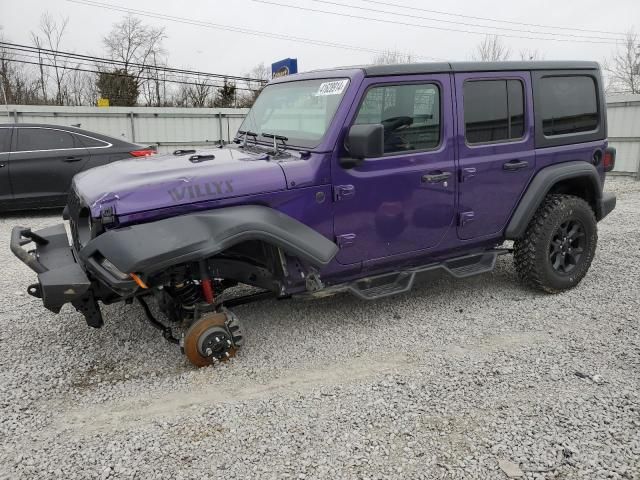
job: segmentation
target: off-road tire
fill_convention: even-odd
[[[587,273],[595,253],[597,242],[597,222],[593,211],[587,202],[581,198],[571,195],[552,194],[547,196],[538,209],[529,224],[523,237],[514,242],[514,262],[517,273],[521,280],[530,287],[550,293],[557,293],[575,287]],[[554,269],[550,254],[552,240],[562,226],[567,222],[572,220],[579,223],[584,231],[584,246],[582,255],[570,272],[562,273]]]

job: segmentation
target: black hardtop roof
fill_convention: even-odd
[[[364,72],[367,77],[394,75],[403,75],[437,73],[489,72],[510,71],[545,70],[599,70],[600,66],[597,62],[589,61],[504,61],[500,62],[437,62],[383,65],[368,65],[346,66],[329,69],[313,70],[271,80],[275,83],[308,78],[316,78],[320,74],[335,76],[342,72],[347,74],[359,70]]]
[[[366,76],[407,75],[414,74],[455,72],[453,73],[470,72],[485,72],[531,70],[598,70],[600,65],[596,62],[582,61],[504,61],[502,62],[439,62],[384,65],[372,65],[362,67]]]
[[[357,72],[363,72],[366,77],[371,77],[401,75],[414,75],[436,73],[492,72],[511,71],[530,71],[541,70],[545,71],[600,70],[598,62],[588,61],[504,61],[502,62],[436,62],[386,65],[367,65],[345,66],[328,69],[313,70],[277,78],[271,80],[269,84],[282,83],[301,80],[310,80],[322,78],[336,78],[353,75]]]

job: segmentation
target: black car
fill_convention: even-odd
[[[72,178],[75,174],[88,169],[122,159],[145,156],[155,153],[154,149],[73,127],[53,125],[19,123],[21,124],[0,124],[0,211],[36,208],[51,208],[65,206]]]

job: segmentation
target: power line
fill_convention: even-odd
[[[23,60],[4,58],[4,61],[22,64],[28,64],[56,68],[60,68],[66,70],[77,71],[98,74],[106,74],[114,76],[129,76],[130,74],[115,72],[107,72],[96,70],[87,69],[75,67],[69,67],[67,66],[63,67],[40,62],[34,62]],[[173,83],[187,85],[202,86],[202,83],[191,82],[179,80],[165,80],[152,77],[141,77],[138,79],[157,81],[165,81],[169,83]],[[245,88],[236,86],[236,90],[253,91],[257,91],[254,89]]]
[[[568,30],[589,33],[594,33],[609,34],[623,36],[624,33],[609,31],[604,31],[589,29],[584,29],[572,27],[559,26],[531,23],[520,22],[507,20],[501,20],[485,17],[460,14],[437,10],[429,9],[389,2],[385,2],[377,0],[359,0],[362,2],[387,6],[397,7],[414,11],[419,11],[449,16],[492,22],[533,27],[552,29]]]
[[[148,74],[155,72],[159,74],[163,74],[163,78],[168,79],[172,77],[181,80],[191,80],[199,84],[203,84],[203,79],[219,81],[224,79],[217,76],[212,77],[204,72],[200,74],[185,74],[173,73],[171,70],[167,71],[161,67],[157,67],[150,65],[141,69],[140,73],[147,71]],[[10,47],[4,47],[13,55],[35,59],[42,61],[43,59],[37,50],[29,50]],[[58,56],[70,64],[86,66],[94,68],[98,68],[102,67],[101,62],[89,63],[85,61],[68,56]],[[58,68],[64,69],[66,64],[57,65]],[[224,85],[211,83],[209,85],[217,87]],[[106,63],[107,66],[112,67],[112,63]],[[100,71],[104,73],[110,73],[108,70]],[[130,72],[126,72],[133,76],[138,76]],[[48,57],[44,60],[51,61]],[[2,42],[0,42],[0,48],[2,48]],[[232,77],[231,80],[236,81]],[[253,83],[248,81],[246,83]]]
[[[276,33],[214,23],[157,13],[150,11],[117,6],[103,3],[91,0],[66,0],[67,2],[101,8],[106,10],[130,13],[152,18],[178,23],[191,25],[249,35],[264,38],[270,38],[317,46],[324,46],[341,49],[355,51],[378,54],[388,53],[384,50],[346,44]],[[428,60],[443,61],[443,58],[411,54],[412,57]]]
[[[349,14],[340,12],[336,12],[295,5],[286,4],[267,0],[251,0],[253,2],[311,12],[343,17],[372,21],[380,23],[391,24],[437,30],[482,35],[487,35],[487,32],[481,32],[445,27],[431,26],[420,24],[370,17],[361,15]],[[617,45],[616,41],[592,41],[588,40],[551,38],[524,36],[520,35],[502,34],[501,36],[513,38],[563,42],[575,42],[595,44],[602,44]],[[77,0],[67,0],[70,1],[79,1]]]
[[[210,86],[214,88],[222,88],[225,84],[213,83],[206,83],[203,81],[198,81],[192,77],[188,76],[182,78],[174,76],[177,75],[161,71],[165,76],[151,77],[138,77],[130,73],[115,73],[117,72],[97,70],[100,73],[123,76],[126,75],[142,79],[148,79],[156,81],[162,81],[174,83],[178,83],[192,81],[194,85],[205,86]],[[58,65],[54,64],[48,64],[42,63],[42,58],[39,56],[26,53],[12,53],[12,55],[24,58],[38,60],[37,64],[54,68],[58,68],[62,70],[71,70],[72,67],[68,64],[62,64]],[[89,63],[78,61],[70,62],[72,66],[81,67],[96,67],[96,65]],[[247,88],[247,90],[256,91],[260,89],[253,89]]]
[[[30,52],[50,54],[56,55],[60,57],[84,60],[88,60],[94,62],[122,66],[129,66],[144,69],[150,69],[164,71],[179,74],[184,74],[195,75],[203,77],[210,77],[251,82],[267,83],[265,80],[246,77],[220,74],[167,67],[167,66],[143,64],[99,57],[57,50],[53,50],[49,49],[0,41],[0,45],[15,50]]]
[[[310,1],[323,4],[348,8],[352,9],[397,16],[401,17],[425,20],[435,22],[473,27],[482,28],[489,28],[499,30],[504,30],[508,31],[530,33],[538,35],[549,35],[562,37],[583,38],[585,39],[618,40],[611,37],[601,37],[590,35],[582,35],[567,33],[545,32],[533,30],[524,30],[521,28],[514,28],[497,26],[481,25],[481,24],[450,20],[439,19],[431,17],[420,16],[415,14],[400,13],[388,10],[383,10],[353,5],[326,0],[310,0]],[[375,2],[380,3],[385,4],[382,2]]]

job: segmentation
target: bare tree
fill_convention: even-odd
[[[71,70],[65,83],[65,95],[67,104],[76,106],[85,105],[95,105],[98,97],[97,93],[95,77],[94,74],[76,70]],[[80,67],[80,64],[75,67]]]
[[[413,59],[411,54],[402,52],[397,50],[386,50],[380,53],[373,57],[372,62],[374,64],[382,65],[389,64],[397,64],[412,63]]]
[[[196,107],[205,107],[211,104],[213,100],[212,96],[214,92],[214,87],[211,82],[210,78],[198,76],[195,80],[191,77],[190,84],[186,85],[187,97],[189,106]]]
[[[252,68],[245,76],[251,79],[244,82],[247,89],[241,96],[238,103],[238,107],[249,107],[253,104],[264,87],[271,77],[271,70],[262,62]]]
[[[2,103],[6,102],[10,104],[32,104],[41,103],[39,82],[35,73],[29,70],[31,67],[16,62],[16,58],[13,52],[3,46],[0,46],[0,81],[2,93]],[[8,41],[0,31],[0,42]]]
[[[142,87],[141,90],[147,106],[167,106],[170,102],[169,98],[170,94],[170,89],[166,86],[174,78],[169,78],[170,74],[162,68],[167,66],[166,56],[158,54],[158,52],[153,52],[145,69],[144,74],[144,81],[140,82]]]
[[[640,39],[634,31],[628,31],[622,45],[615,53],[612,59],[604,62],[604,69],[608,75],[608,81],[607,90],[628,93],[640,93]]]
[[[123,63],[121,70],[135,79],[138,91],[145,93],[147,104],[161,104],[161,81],[158,75],[157,81],[151,76],[154,87],[144,86],[151,71],[156,75],[158,71],[154,67],[165,63],[166,53],[163,48],[162,43],[166,37],[164,28],[151,27],[143,24],[142,20],[132,15],[128,15],[113,26],[111,31],[103,40],[108,56],[112,59]]]
[[[41,16],[39,29],[39,33],[31,32],[31,37],[34,44],[38,49],[40,78],[42,93],[46,103],[47,99],[46,86],[48,78],[44,71],[53,70],[53,75],[56,94],[55,99],[55,103],[59,105],[64,105],[63,85],[68,72],[67,68],[67,61],[64,57],[60,57],[58,53],[68,22],[68,18],[61,18],[59,23],[54,19],[50,13],[46,12]]]
[[[501,61],[508,60],[511,54],[510,49],[505,45],[503,43],[500,37],[496,35],[486,35],[482,41],[477,45],[471,56],[472,59],[476,61]]]
[[[522,49],[519,53],[520,59],[523,61],[533,61],[544,60],[545,54],[536,49]]]

